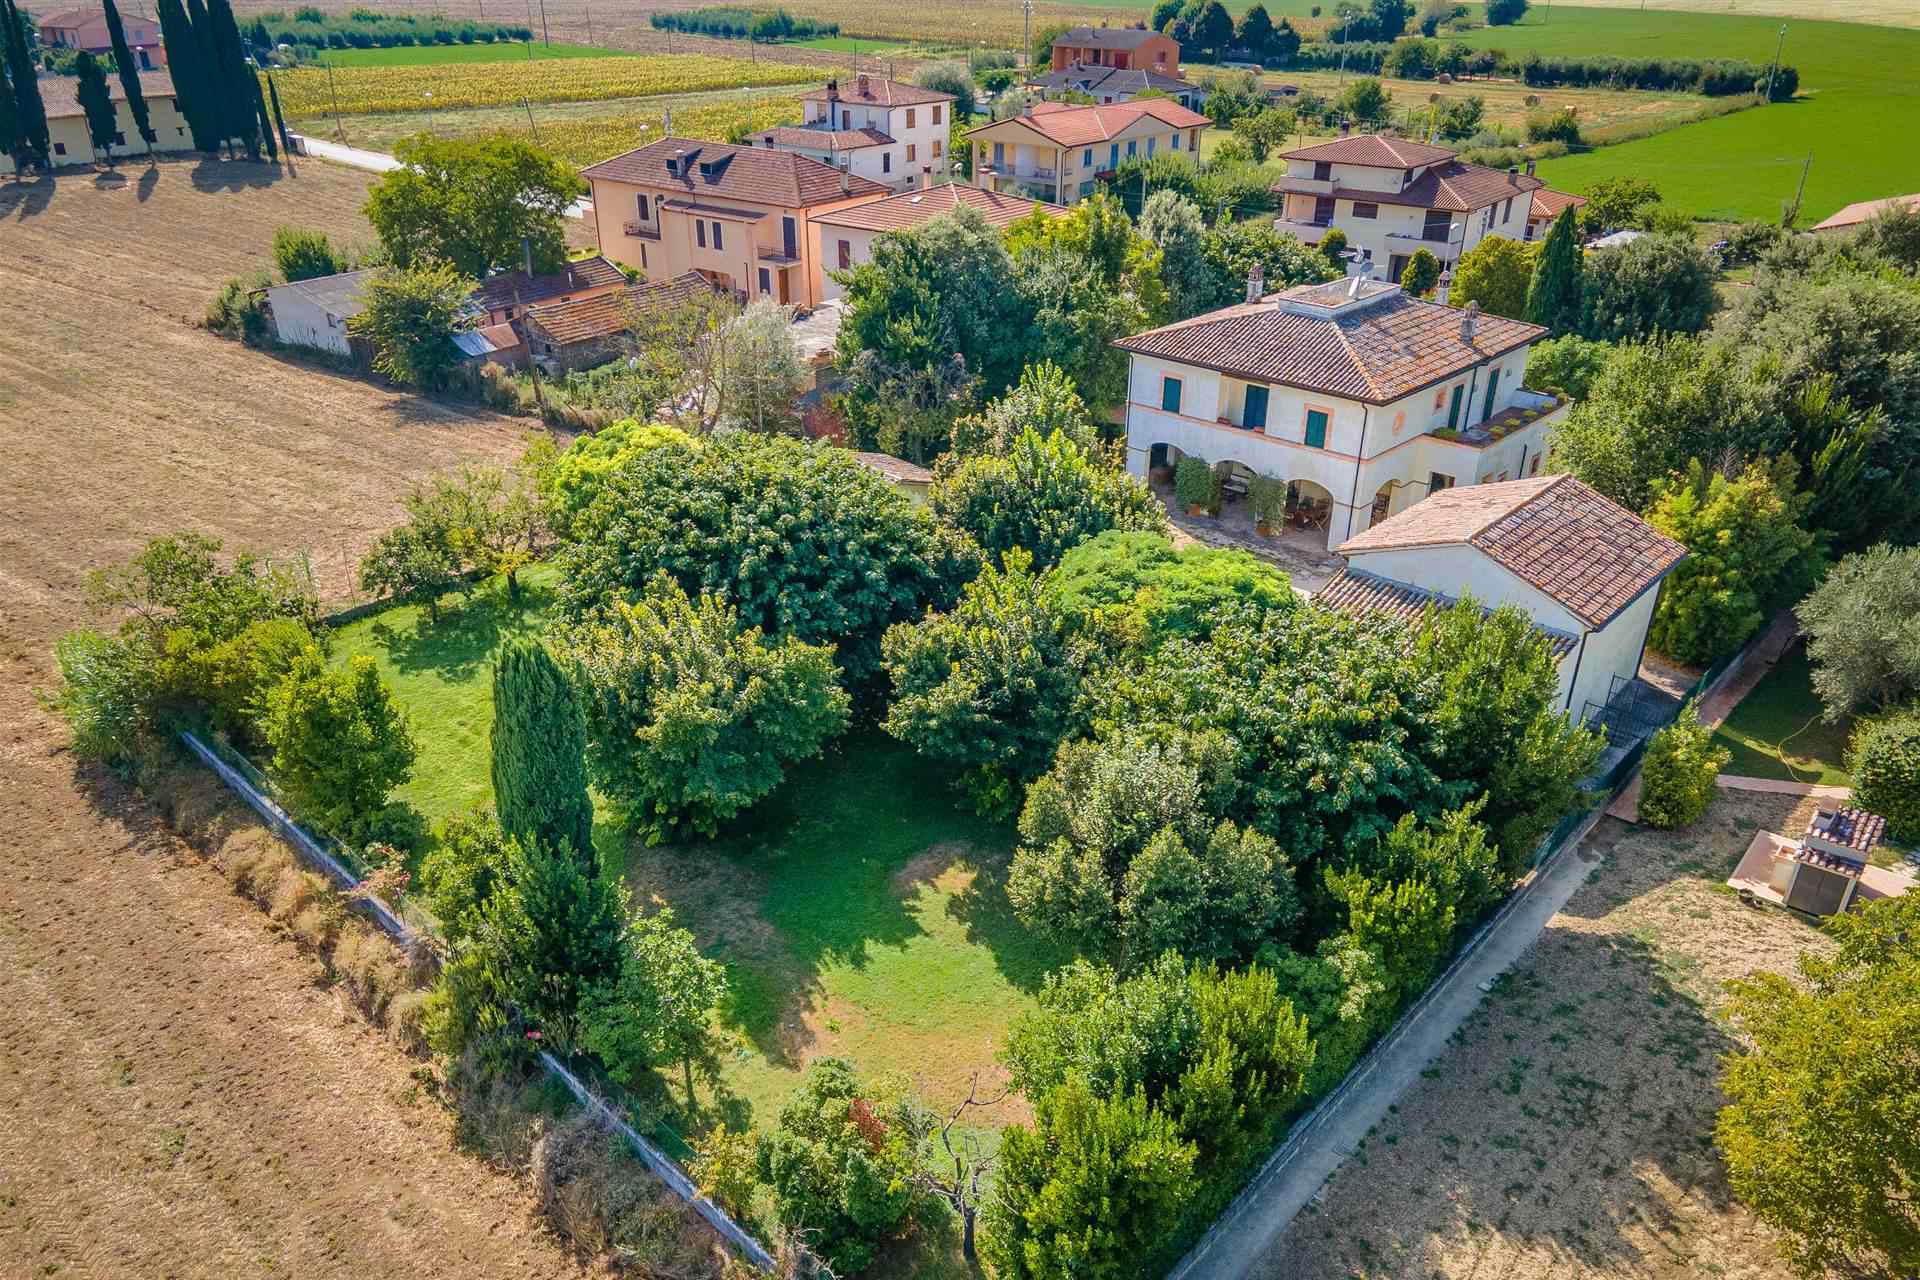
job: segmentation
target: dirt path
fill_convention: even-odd
[[[459,455],[508,456],[524,428],[507,420],[452,411],[239,348],[186,325],[223,278],[261,267],[274,226],[292,222],[366,240],[357,212],[369,176],[308,163],[292,181],[254,166],[173,162],[99,181],[83,174],[0,188],[0,289],[9,304],[0,368],[0,712],[0,1182],[0,1275],[570,1275],[578,1268],[533,1227],[525,1198],[507,1178],[452,1150],[440,1108],[420,1098],[406,1061],[316,983],[319,972],[164,830],[150,804],[118,781],[78,767],[64,751],[64,729],[35,706],[31,690],[50,681],[52,638],[80,621],[84,573],[163,531],[191,527],[279,553],[313,547],[325,587],[340,591],[355,554],[392,518],[408,479]]]

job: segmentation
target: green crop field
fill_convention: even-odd
[[[579,44],[529,45],[520,41],[470,44],[400,46],[385,48],[328,50],[319,55],[320,60],[338,67],[380,67],[587,58],[621,55],[624,51]]]

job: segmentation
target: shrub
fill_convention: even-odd
[[[1580,143],[1582,139],[1574,111],[1570,107],[1554,111],[1539,109],[1528,112],[1525,125],[1527,139],[1531,142],[1558,142],[1574,145]]]
[[[262,272],[250,282],[235,278],[224,284],[209,308],[204,320],[205,327],[211,331],[256,347],[268,345],[271,341],[263,292],[274,284],[271,278]]]
[[[1443,269],[1437,257],[1425,248],[1420,248],[1411,255],[1403,271],[1399,282],[1407,293],[1416,297],[1424,296],[1436,287]]]
[[[1703,330],[1718,304],[1714,286],[1716,273],[1704,250],[1686,236],[1651,234],[1624,246],[1596,251],[1586,257],[1579,332],[1585,337],[1612,341],[1649,337],[1656,333],[1685,334]]]
[[[1519,22],[1529,7],[1528,0],[1489,0],[1486,8],[1488,25],[1493,26],[1512,25]]]
[[[1286,575],[1268,562],[1236,549],[1190,546],[1177,551],[1164,535],[1110,531],[1074,548],[1046,578],[1047,595],[1064,623],[1077,631],[1099,631],[1102,620],[1118,621],[1117,632],[1150,648],[1171,637],[1200,637],[1209,633],[1217,618],[1234,614],[1237,606],[1248,605],[1258,612],[1295,607],[1300,602]]]
[[[1920,548],[1897,548],[1884,544],[1842,559],[1795,611],[1807,636],[1807,652],[1813,666],[1812,683],[1825,708],[1828,722],[1837,722],[1853,711],[1890,709],[1920,694]]]
[[[1847,764],[1853,778],[1854,803],[1886,818],[1890,837],[1908,844],[1920,842],[1920,708],[1909,709],[1865,724],[1855,733]]]
[[[344,669],[331,669],[318,645],[310,645],[292,663],[283,679],[266,695],[262,730],[272,752],[273,775],[300,815],[343,838],[354,841],[368,836],[392,789],[410,778],[417,748],[371,657],[355,656]]]
[[[727,992],[724,966],[700,955],[688,930],[675,927],[670,907],[630,920],[619,976],[587,991],[582,1006],[582,1045],[601,1060],[614,1080],[631,1086],[652,1069],[677,1063],[683,1066],[687,1108],[696,1108],[692,1074],[697,1060],[713,1075],[714,1011]]]
[[[1214,499],[1216,480],[1215,473],[1204,459],[1190,454],[1182,457],[1175,467],[1174,488],[1177,501],[1186,509],[1211,505]]]
[[[1525,374],[1525,385],[1532,389],[1564,395],[1577,400],[1585,400],[1593,381],[1598,377],[1613,349],[1612,345],[1569,334],[1537,342],[1530,353]]]
[[[626,805],[628,818],[654,843],[687,829],[713,837],[719,826],[775,789],[790,762],[811,757],[846,726],[849,706],[828,647],[808,644],[794,637],[770,638],[743,623],[735,607],[707,591],[695,599],[662,573],[636,603],[615,602],[604,618],[561,626],[555,645],[583,693],[592,756],[601,788]]]
[[[1700,723],[1695,707],[1689,705],[1675,722],[1655,733],[1649,742],[1641,765],[1642,785],[1639,809],[1640,819],[1651,826],[1671,830],[1689,826],[1705,813],[1713,798],[1717,773],[1731,759],[1730,752],[1712,746],[1712,731]]]
[[[1342,229],[1335,227],[1327,230],[1315,247],[1317,252],[1336,270],[1344,269],[1344,255],[1348,247],[1348,238]]]
[[[281,226],[274,233],[272,248],[276,265],[283,277],[288,283],[338,274],[351,270],[347,254],[335,248],[324,231]]]

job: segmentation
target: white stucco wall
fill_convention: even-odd
[[[277,338],[282,343],[313,347],[344,355],[351,354],[344,320],[331,315],[291,287],[281,286],[269,290],[268,294]]]
[[[817,246],[815,260],[821,264],[822,271],[821,296],[823,302],[841,297],[844,291],[839,283],[832,279],[830,273],[839,269],[839,243],[844,240],[848,244],[850,265],[858,266],[871,260],[873,243],[882,233],[821,223],[816,223]]]
[[[1369,253],[1380,277],[1385,278],[1393,255],[1407,256],[1424,247],[1448,264],[1492,234],[1519,241],[1524,240],[1532,193],[1520,190],[1483,208],[1449,215],[1451,224],[1458,224],[1445,241],[1423,239],[1426,209],[1388,203],[1402,188],[1403,171],[1372,167],[1335,164],[1327,181],[1334,187],[1380,192],[1376,218],[1357,218],[1351,199],[1336,199],[1331,225],[1346,233],[1350,248]],[[1314,193],[1290,192],[1275,225],[1310,242],[1318,240],[1325,230],[1311,225],[1315,204]],[[1288,161],[1290,178],[1314,182],[1311,161]],[[1412,169],[1410,181],[1417,180],[1424,168]]]

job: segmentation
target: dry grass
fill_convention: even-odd
[[[1453,1044],[1264,1258],[1258,1274],[1270,1277],[1448,1280],[1453,1277],[1599,1278],[1768,1277],[1785,1275],[1769,1231],[1731,1199],[1711,1139],[1719,1056],[1733,1044],[1721,1014],[1724,981],[1763,969],[1787,972],[1800,950],[1825,945],[1822,936],[1793,916],[1743,907],[1722,882],[1757,827],[1791,831],[1806,817],[1793,799],[1726,793],[1691,831],[1667,834],[1606,821],[1594,837],[1609,856],[1458,1034]]]
[[[1448,84],[1387,78],[1381,83],[1391,93],[1396,117],[1410,109],[1424,110],[1435,97],[1444,102],[1478,95],[1484,100],[1487,124],[1522,129],[1531,109],[1527,99],[1536,98],[1539,107],[1550,111],[1573,108],[1584,134],[1603,136],[1610,130],[1645,127],[1659,122],[1689,119],[1711,100],[1693,94],[1595,89],[1535,89],[1513,80],[1469,80]],[[1267,82],[1295,84],[1328,97],[1337,96],[1343,83],[1355,79],[1332,71],[1286,71],[1267,74]]]

